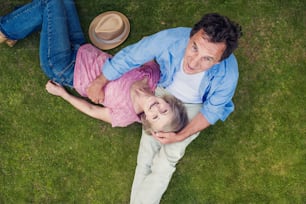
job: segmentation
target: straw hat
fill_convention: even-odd
[[[129,34],[130,30],[130,25],[129,21],[127,17],[121,13],[116,11],[109,11],[101,14],[94,18],[90,25],[89,30],[89,37],[92,43],[97,47],[103,50],[106,50],[111,49],[119,45],[124,42],[127,38]]]

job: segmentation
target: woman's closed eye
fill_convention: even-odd
[[[161,114],[165,114],[169,112],[168,109],[164,109],[166,110],[162,110],[161,113]]]

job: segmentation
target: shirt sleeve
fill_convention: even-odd
[[[149,61],[153,60],[157,58],[166,50],[172,45],[174,41],[176,41],[180,38],[185,38],[185,33],[191,30],[188,28],[172,28],[174,29],[169,29],[161,31],[152,35],[144,37],[138,42],[123,49],[116,54],[112,59],[108,59],[104,65],[102,72],[107,79],[112,80],[119,78],[123,74],[130,70],[140,66]]]
[[[145,63],[154,59],[158,52],[158,50],[156,50],[156,46],[153,42],[155,41],[155,35],[147,37],[146,37],[141,40],[135,44],[129,46],[125,48],[120,51],[111,59],[107,60],[104,66],[102,71],[104,75],[107,79],[112,80],[119,78],[122,75],[128,71],[132,69],[140,66]],[[147,48],[150,47],[150,49]]]
[[[204,102],[202,107],[201,112],[210,124],[215,124],[219,119],[223,121],[234,111],[234,103],[232,102],[232,98],[235,92],[237,86],[239,73],[238,72],[238,65],[235,58],[232,54],[225,62],[225,74],[219,81],[217,77],[211,81],[211,85],[210,92]]]

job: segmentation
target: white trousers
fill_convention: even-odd
[[[132,187],[130,202],[132,204],[158,204],[162,196],[166,190],[173,174],[176,168],[175,167],[177,163],[184,155],[186,147],[199,135],[199,132],[187,138],[183,141],[166,145],[162,144],[151,136],[142,131],[142,137],[141,137],[134,179]],[[200,110],[203,104],[185,104],[187,111],[189,119],[193,118]],[[161,88],[156,88],[156,95],[160,95],[167,94],[165,90]]]

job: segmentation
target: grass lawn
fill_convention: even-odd
[[[251,1],[237,0],[129,0],[76,0],[82,25],[86,35],[91,20],[102,11],[115,10],[125,13],[131,21],[131,32],[127,41],[119,47],[110,51],[112,55],[122,48],[137,41],[143,37],[163,29],[179,26],[192,26],[206,12],[218,12],[228,16],[241,24],[244,32],[239,48],[235,53],[239,63],[240,79],[234,99],[236,109],[226,121],[217,123],[203,132],[188,148],[185,156],[177,166],[177,170],[161,202],[166,204],[237,203],[306,203],[306,112],[305,107],[306,93],[306,2],[302,0],[293,0],[289,1],[277,0],[266,1],[260,0]],[[83,203],[124,204],[129,202],[129,196],[135,168],[141,127],[138,123],[126,128],[112,128],[107,124],[90,118],[77,111],[62,99],[49,95],[44,88],[47,79],[40,69],[38,53],[39,41],[39,33],[34,33],[26,39],[18,42],[14,48],[10,48],[3,44],[0,45],[0,203]],[[1,1],[0,16],[12,10],[16,6],[30,1],[27,0]]]

